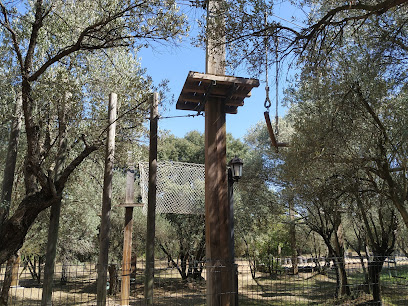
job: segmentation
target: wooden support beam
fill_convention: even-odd
[[[223,88],[225,97],[211,97],[205,105],[205,194],[206,248],[207,290],[207,306],[231,305],[235,304],[234,289],[233,262],[231,249],[230,209],[228,201],[226,150],[226,108],[232,106],[227,106],[225,96],[229,94],[230,88],[235,83],[231,77],[225,76],[225,37],[222,29],[225,27],[222,9],[223,1],[209,0],[207,4],[207,35],[208,41],[206,55],[206,74],[195,73],[188,76],[198,79],[202,82],[209,81],[219,83],[227,83],[228,87]],[[214,38],[213,33],[219,33]]]
[[[144,291],[146,304],[153,305],[154,266],[154,256],[155,234],[155,222],[156,200],[156,196],[157,152],[157,142],[158,120],[158,104],[159,98],[158,93],[154,93],[152,101],[150,123],[150,137],[149,160],[149,179],[148,198],[147,221],[146,251],[145,281],[145,286]]]
[[[97,294],[97,306],[106,306],[107,280],[108,256],[109,246],[110,218],[112,195],[112,184],[114,160],[115,142],[116,121],[117,105],[117,96],[114,92],[109,95],[108,117],[109,115],[107,134],[105,157],[104,182],[103,185],[102,208],[100,232],[100,249],[98,263]]]
[[[126,182],[125,205],[125,217],[124,236],[123,249],[122,272],[121,295],[121,301],[120,305],[129,305],[130,303],[129,299],[130,295],[130,286],[131,266],[132,244],[132,234],[133,218],[134,196],[134,175],[135,171],[132,160],[129,157]]]

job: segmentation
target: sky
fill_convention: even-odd
[[[189,39],[185,39],[187,40],[177,47],[173,47],[162,45],[154,45],[151,47],[142,49],[138,55],[140,57],[142,67],[147,69],[147,74],[151,76],[155,84],[159,84],[162,80],[167,79],[170,92],[167,96],[172,97],[173,103],[165,109],[159,109],[160,117],[178,116],[182,116],[190,114],[194,114],[194,112],[182,110],[176,110],[176,102],[180,94],[189,71],[205,72],[205,50],[191,45]],[[260,86],[253,89],[251,97],[245,99],[245,105],[238,108],[238,114],[227,114],[226,123],[227,133],[231,133],[234,138],[238,138],[242,140],[249,130],[259,122],[265,123],[264,115],[265,87],[265,76],[259,76]],[[159,129],[168,131],[178,137],[184,137],[188,132],[196,130],[204,134],[204,118],[200,116],[198,117],[182,117],[163,119],[159,120]],[[271,121],[275,116],[275,81],[274,68],[269,74],[270,97],[272,104],[270,111]],[[288,70],[286,64],[282,68],[282,75],[279,82],[279,102],[283,97],[283,89],[288,86],[285,81],[287,75],[293,73]],[[289,18],[295,14],[294,8],[277,6],[275,13],[279,16]],[[241,77],[250,77],[244,68],[234,76]],[[286,109],[282,107],[281,101],[278,111],[280,117],[284,116]]]

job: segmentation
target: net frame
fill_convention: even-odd
[[[197,215],[205,213],[205,164],[186,163],[182,162],[162,161],[157,163],[156,186],[156,214],[165,214],[169,213],[180,214],[193,214]],[[147,214],[149,175],[149,162],[139,162],[140,178],[140,185],[143,208],[143,213]]]

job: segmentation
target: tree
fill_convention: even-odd
[[[406,113],[399,111],[405,108],[401,99],[406,96],[406,76],[395,69],[405,62],[397,57],[384,57],[387,47],[375,48],[373,42],[369,40],[371,27],[367,26],[362,30],[367,31],[365,36],[355,37],[347,35],[348,45],[332,51],[325,57],[331,64],[317,69],[308,65],[303,67],[297,89],[288,91],[288,98],[292,104],[288,120],[292,121],[294,133],[290,141],[292,147],[283,154],[284,162],[281,167],[281,176],[299,195],[317,195],[322,187],[328,191],[332,198],[337,199],[338,207],[353,211],[361,226],[355,232],[366,235],[370,249],[374,252],[376,259],[369,262],[369,277],[372,284],[377,284],[383,261],[394,249],[395,240],[396,220],[393,209],[389,207],[390,201],[403,219],[406,212],[406,196],[404,188],[407,179],[404,168],[406,152],[405,141],[405,128],[401,124],[406,121]],[[379,287],[373,286],[373,296],[376,303],[381,300]],[[315,212],[325,211],[324,201],[316,204]],[[310,209],[306,215],[310,218]],[[357,205],[358,209],[352,210]]]
[[[272,269],[270,257],[284,255],[288,250],[288,232],[286,220],[284,213],[285,202],[274,189],[275,185],[274,176],[277,161],[274,154],[270,149],[269,141],[269,137],[266,130],[262,128],[262,124],[257,124],[245,137],[245,143],[248,147],[246,154],[241,157],[244,161],[243,175],[239,182],[233,185],[237,185],[236,191],[234,195],[234,206],[236,245],[238,249],[236,254],[242,254],[248,260],[251,270],[252,277],[255,278],[259,263],[265,264]],[[282,253],[278,254],[278,248],[281,248]]]
[[[89,155],[100,147],[102,138],[98,134],[94,135],[80,134],[72,128],[82,126],[71,122],[69,129],[72,134],[71,145],[76,146],[75,150],[71,150],[67,157],[65,166],[60,168],[57,180],[52,174],[52,165],[57,162],[55,153],[61,149],[61,141],[57,141],[61,136],[51,124],[52,113],[47,111],[51,104],[44,94],[47,79],[53,82],[53,70],[60,68],[70,80],[78,79],[86,68],[86,54],[104,55],[109,49],[121,49],[131,52],[131,47],[136,47],[150,40],[175,40],[185,33],[184,23],[185,19],[172,2],[148,1],[105,1],[100,2],[84,1],[80,3],[54,2],[45,2],[37,0],[18,10],[7,3],[0,2],[1,15],[0,20],[2,45],[7,45],[12,63],[18,67],[17,86],[22,93],[22,105],[24,117],[24,126],[26,133],[25,168],[24,174],[25,196],[12,215],[6,219],[0,230],[0,264],[22,246],[27,231],[39,213],[60,200],[69,178],[74,171]],[[84,86],[78,90],[74,85],[68,85],[68,92],[75,93],[78,104],[71,104],[78,106],[75,120],[82,119],[84,115],[97,120],[96,96],[86,98],[86,90],[95,86]],[[137,109],[145,99],[140,93],[133,91],[139,103],[132,108]]]
[[[356,194],[356,201],[360,218],[363,220],[364,228],[368,240],[368,244],[373,253],[368,262],[368,276],[369,284],[372,290],[373,299],[377,304],[381,305],[381,293],[380,274],[382,270],[384,262],[394,251],[396,239],[397,221],[395,210],[388,199],[386,199],[381,195],[374,196],[370,195],[366,196],[361,199],[361,195]]]

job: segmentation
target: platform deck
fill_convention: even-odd
[[[181,110],[204,111],[205,104],[208,99],[223,99],[226,104],[225,112],[235,114],[239,106],[243,106],[245,97],[250,97],[252,88],[259,86],[259,80],[232,76],[221,76],[190,71],[188,75],[176,105],[176,108]]]

